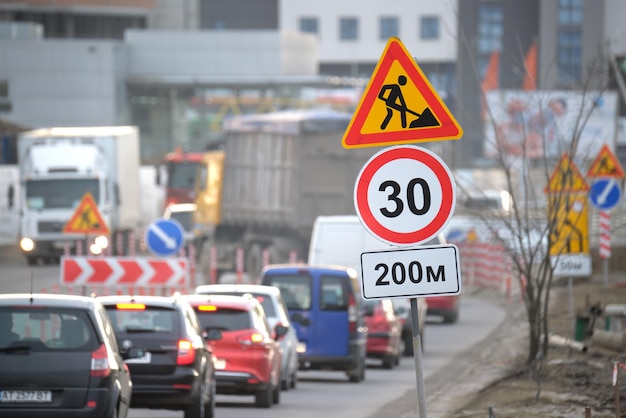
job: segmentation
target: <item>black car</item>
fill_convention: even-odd
[[[185,418],[210,418],[214,417],[216,385],[213,357],[207,342],[203,337],[200,325],[194,310],[185,300],[175,295],[170,297],[152,296],[103,296],[97,298],[106,308],[122,350],[137,346],[145,347],[145,356],[127,361],[133,380],[133,394],[131,407],[177,410],[183,410]]]
[[[111,322],[103,307],[95,298],[69,295],[29,294],[0,294],[0,416],[4,418],[17,417],[44,417],[125,418],[131,401],[133,387],[129,371],[119,350]],[[133,350],[126,350],[126,358],[142,357],[146,351],[136,346]]]

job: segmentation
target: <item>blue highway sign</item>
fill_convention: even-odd
[[[621,198],[621,189],[618,181],[614,178],[601,178],[594,180],[590,190],[589,197],[591,202],[596,208],[607,211],[613,209],[619,202]]]
[[[171,219],[158,219],[150,224],[146,230],[145,239],[148,250],[154,255],[163,257],[177,254],[183,246],[184,240],[184,230],[182,226],[178,221]]]

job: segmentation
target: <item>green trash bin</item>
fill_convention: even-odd
[[[575,328],[575,340],[580,342],[584,341],[587,337],[587,331],[589,326],[590,318],[587,316],[580,316],[580,315],[576,317]]]

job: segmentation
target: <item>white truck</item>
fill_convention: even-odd
[[[89,247],[94,252],[102,251],[111,244],[111,254],[128,254],[130,232],[138,229],[141,221],[139,135],[138,128],[133,126],[109,126],[105,127],[61,127],[37,129],[21,133],[18,139],[18,161],[21,187],[20,202],[22,209],[20,235],[20,247],[29,264],[56,262],[66,249],[75,254],[78,241],[82,241],[83,255]],[[109,231],[109,236],[95,236],[63,233],[65,226],[75,213],[86,192],[90,192],[101,216]]]

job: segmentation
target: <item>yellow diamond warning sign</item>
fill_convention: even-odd
[[[599,177],[624,178],[625,174],[622,166],[619,161],[606,143],[602,147],[600,151],[588,170],[587,177]]]
[[[83,197],[72,217],[65,225],[63,231],[65,233],[92,234],[109,234],[109,230],[101,215],[98,210],[97,206],[91,194],[88,191]]]
[[[354,148],[458,139],[463,135],[462,129],[414,60],[398,38],[390,38],[341,142],[344,148]]]

